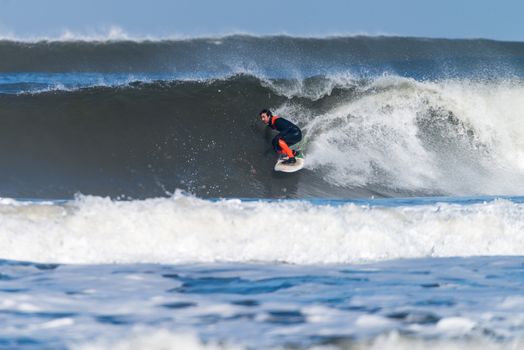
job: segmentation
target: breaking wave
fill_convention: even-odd
[[[472,195],[519,195],[524,182],[524,131],[520,118],[524,111],[524,83],[520,80],[482,81],[467,79],[428,81],[389,75],[366,80],[346,74],[296,79],[272,79],[243,74],[211,80],[159,80],[145,81],[123,80],[102,86],[51,89],[45,92],[0,93],[0,138],[2,143],[0,157],[4,170],[0,176],[0,191],[8,197],[68,198],[77,193],[144,198],[162,196],[183,189],[204,197],[303,197],[348,198],[377,196]],[[307,158],[306,171],[288,177],[273,173],[274,154],[269,148],[272,134],[258,119],[257,114],[262,107],[270,107],[274,112],[294,121],[304,130],[305,138],[301,146]]]

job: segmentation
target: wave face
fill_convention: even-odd
[[[183,189],[203,197],[340,197],[520,194],[524,181],[524,128],[519,121],[524,112],[524,44],[476,40],[440,40],[370,37],[311,39],[304,38],[231,36],[223,38],[170,41],[28,42],[0,41],[0,161],[4,168],[0,175],[0,194],[9,197],[65,198],[78,193],[117,197],[149,198]],[[307,170],[291,175],[275,174],[272,169],[276,157],[269,148],[272,135],[256,117],[260,109],[267,107],[297,123],[305,131],[302,146],[307,158]]]
[[[348,264],[406,258],[492,256],[524,255],[524,209],[523,198],[472,201],[468,203],[440,202],[382,203],[361,204],[344,202],[336,203],[316,203],[308,201],[241,201],[237,199],[209,201],[179,193],[170,198],[124,201],[115,201],[99,197],[80,197],[73,201],[62,203],[40,203],[3,200],[0,206],[0,255],[3,259],[51,263],[167,263],[171,264],[229,262],[239,263]]]

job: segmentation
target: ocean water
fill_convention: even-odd
[[[524,44],[483,40],[450,40],[389,37],[334,37],[326,38],[234,36],[177,40],[0,40],[0,349],[524,349],[524,122]],[[295,174],[280,174],[272,171],[276,157],[269,147],[273,134],[257,118],[263,107],[297,123],[302,129],[306,168]]]
[[[285,348],[318,349],[520,349],[524,345],[522,337],[524,330],[523,264],[520,257],[498,257],[411,259],[358,265],[330,264],[309,266],[275,264],[201,263],[171,265],[155,264],[95,265],[69,265],[26,263],[2,261],[1,313],[2,327],[0,345],[5,348],[49,349],[280,349]]]

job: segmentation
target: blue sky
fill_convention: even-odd
[[[314,0],[151,0],[0,0],[0,37],[33,38],[45,37],[52,38],[72,36],[97,37],[108,36],[138,38],[169,38],[199,36],[216,36],[233,33],[245,33],[262,35],[275,34],[285,34],[302,36],[353,35],[358,34],[453,38],[484,38],[515,41],[524,41],[524,0],[481,0]]]

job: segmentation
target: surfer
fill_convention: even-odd
[[[293,145],[301,141],[302,135],[300,128],[288,120],[278,116],[273,116],[272,112],[268,109],[263,109],[259,114],[262,121],[270,127],[280,132],[273,138],[272,143],[274,150],[279,154],[283,154],[287,155],[288,159],[284,160],[282,164],[290,165],[296,163],[295,156],[299,155],[297,151],[291,150],[289,146]]]

